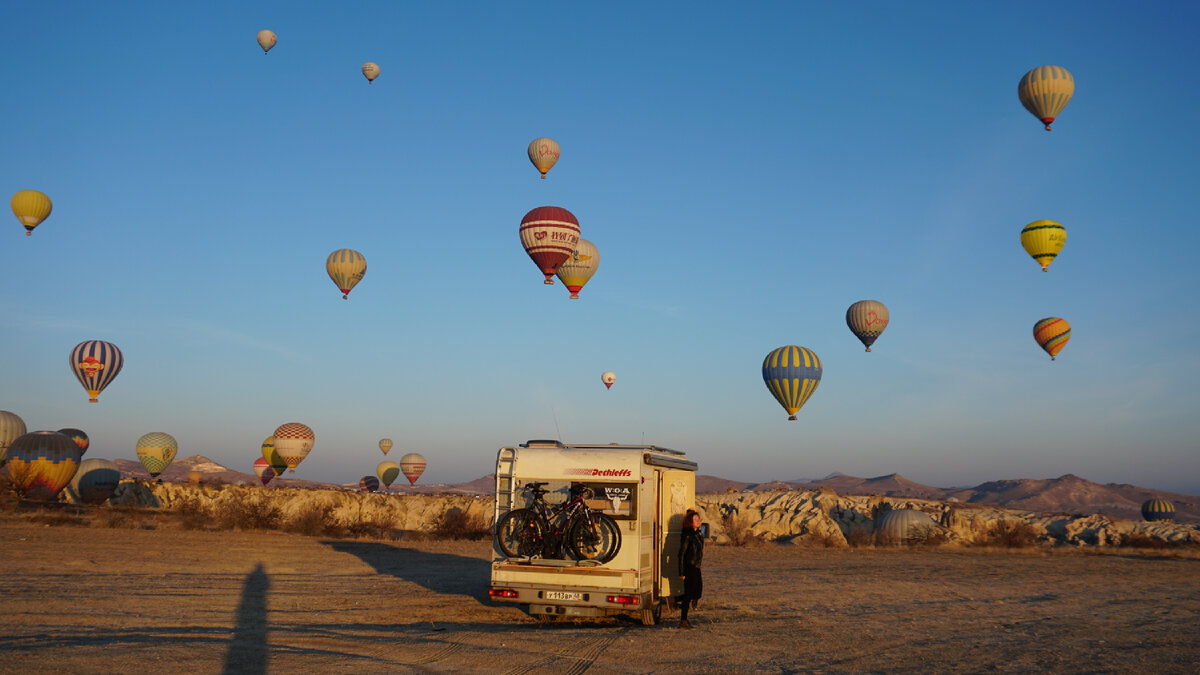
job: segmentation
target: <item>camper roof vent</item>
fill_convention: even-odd
[[[564,446],[560,441],[556,440],[537,439],[535,440],[529,440],[525,443],[520,445],[521,447],[528,448],[545,448],[549,447],[556,448],[563,448]]]

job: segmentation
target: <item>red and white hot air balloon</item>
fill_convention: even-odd
[[[273,435],[275,440],[274,446],[276,452],[289,468],[290,472],[294,473],[296,468],[310,452],[315,444],[315,435],[311,428],[301,423],[287,423],[278,427]]]
[[[543,206],[530,210],[522,219],[520,227],[521,242],[526,252],[544,275],[544,283],[550,285],[554,284],[552,279],[560,266],[568,260],[576,249],[580,238],[580,227],[577,219],[571,212],[561,207]]]
[[[602,373],[602,382],[605,384],[606,388],[610,388],[615,381],[616,377],[614,372],[609,371]]]
[[[417,453],[408,453],[401,458],[400,465],[401,471],[406,477],[410,481],[410,485],[414,484],[426,468],[426,461],[424,457]]]
[[[253,462],[253,470],[256,475],[264,486],[268,484],[276,475],[274,470],[265,458],[259,457]]]

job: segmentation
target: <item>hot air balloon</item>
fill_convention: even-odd
[[[61,434],[50,431],[35,431],[21,436],[14,440],[9,448],[7,466],[14,488],[27,499],[53,500],[72,479],[78,468],[80,460],[79,448],[72,440]]]
[[[0,411],[0,467],[4,466],[7,460],[7,450],[13,441],[27,432],[25,423],[19,416],[14,413],[7,411]]]
[[[400,469],[409,481],[412,486],[422,474],[426,467],[426,460],[422,455],[415,453],[408,453],[401,458],[400,465]]]
[[[203,473],[198,471],[192,471],[188,472],[187,477],[188,481],[193,484],[200,484],[203,479]]]
[[[157,477],[171,464],[178,452],[178,446],[175,438],[165,432],[149,432],[140,437],[135,446],[136,453],[143,466],[152,477]]]
[[[1021,102],[1028,111],[1043,122],[1047,131],[1051,131],[1051,125],[1068,103],[1074,91],[1074,79],[1070,72],[1059,66],[1042,66],[1028,71],[1021,79],[1018,86],[1018,94]]]
[[[531,210],[523,217],[520,227],[520,235],[522,243],[527,253],[544,275],[544,284],[554,284],[551,278],[562,264],[572,255],[579,242],[580,228],[578,221],[572,213],[565,209],[553,206],[542,206]]]
[[[369,84],[380,75],[380,68],[375,62],[367,62],[362,65],[362,73],[368,80]]]
[[[820,359],[815,353],[804,347],[789,345],[771,351],[763,361],[762,374],[765,383],[773,395],[789,414],[788,420],[797,420],[796,414],[818,387],[823,371]]]
[[[888,310],[883,303],[873,300],[864,300],[853,303],[847,310],[846,315],[847,325],[851,331],[864,345],[867,352],[871,351],[871,346],[886,328],[890,319]]]
[[[1067,234],[1063,225],[1051,220],[1037,220],[1026,225],[1021,232],[1020,238],[1022,246],[1029,255],[1042,266],[1043,272],[1048,271],[1048,267],[1065,245],[1067,238]]]
[[[311,451],[315,443],[315,433],[307,426],[300,423],[287,423],[278,427],[274,434],[276,451],[289,468],[293,474],[296,468]]]
[[[277,43],[277,37],[275,33],[265,29],[258,32],[257,37],[258,43],[263,50],[265,55]]]
[[[1038,344],[1055,360],[1056,355],[1060,352],[1069,340],[1071,335],[1071,326],[1066,320],[1055,317],[1048,317],[1036,322],[1033,331],[1033,335]]]
[[[260,457],[255,459],[253,466],[253,472],[259,479],[264,487],[277,475],[267,459]]]
[[[379,478],[385,486],[390,488],[390,486],[400,474],[401,469],[400,465],[393,461],[385,461],[378,464],[377,469],[377,474]]]
[[[275,449],[275,440],[274,436],[269,436],[263,442],[261,448],[262,454],[268,465],[276,476],[281,476],[287,468],[287,464]]]
[[[365,257],[359,252],[349,249],[339,249],[328,256],[326,264],[327,272],[336,285],[343,293],[343,298],[348,300],[348,294],[363,277],[367,268]]]
[[[359,486],[361,491],[374,493],[378,491],[380,484],[379,479],[374,476],[364,476],[360,479]]]
[[[924,512],[913,509],[894,509],[886,512],[880,516],[876,523],[875,531],[888,543],[918,543],[926,541],[940,529],[932,518]]]
[[[580,238],[573,252],[558,268],[557,275],[567,288],[571,299],[578,299],[579,292],[595,273],[600,261],[598,250],[590,241]]]
[[[65,428],[56,431],[70,438],[79,446],[81,456],[85,454],[90,444],[90,440],[86,433],[79,429],[73,428]]]
[[[98,340],[90,340],[77,344],[70,354],[69,363],[72,371],[89,395],[89,402],[98,402],[98,396],[119,373],[123,365],[123,356],[120,350],[111,343]]]
[[[26,229],[27,236],[32,234],[33,229],[46,219],[52,211],[52,203],[48,196],[37,190],[22,190],[15,193],[11,200],[11,207],[14,214]]]
[[[546,179],[546,173],[553,167],[560,157],[560,146],[552,139],[544,137],[533,140],[528,147],[528,157],[540,174],[542,179]]]
[[[602,373],[602,382],[607,388],[611,388],[616,378],[615,373],[609,371]]]
[[[392,439],[388,438],[383,438],[378,443],[379,447],[384,455],[386,456],[389,450],[393,447],[393,443]]]
[[[90,504],[100,504],[107,500],[115,491],[120,481],[121,475],[120,471],[116,464],[108,460],[95,458],[81,461],[78,469],[70,484],[72,488],[81,501]]]
[[[1175,507],[1171,502],[1160,498],[1153,498],[1143,503],[1141,510],[1143,518],[1147,521],[1174,520],[1175,516]]]

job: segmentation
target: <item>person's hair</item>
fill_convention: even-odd
[[[692,523],[693,517],[698,517],[699,513],[693,509],[688,509],[683,517],[682,526],[685,529],[694,529]]]

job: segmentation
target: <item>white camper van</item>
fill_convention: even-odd
[[[696,465],[681,452],[651,445],[565,445],[557,441],[529,441],[516,447],[501,448],[497,455],[495,521],[498,525],[510,510],[532,507],[535,493],[551,508],[581,497],[591,511],[606,514],[620,531],[616,551],[593,557],[567,546],[515,551],[508,556],[494,537],[489,596],[494,600],[525,605],[529,614],[545,619],[633,614],[648,626],[658,621],[664,604],[683,591],[676,558],[683,514],[694,505]]]

